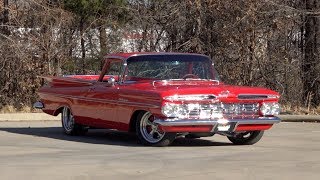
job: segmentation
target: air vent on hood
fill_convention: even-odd
[[[246,94],[248,95],[241,94],[243,95],[238,95],[238,99],[266,99],[270,97],[267,95],[256,95]]]

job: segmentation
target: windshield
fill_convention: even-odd
[[[185,79],[189,78],[198,79],[209,79],[218,80],[218,77],[214,70],[211,69],[212,65],[211,61],[208,57],[199,55],[191,55],[147,55],[131,57],[127,60],[127,75],[128,79],[136,78],[166,79]]]

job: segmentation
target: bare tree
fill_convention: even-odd
[[[306,97],[305,105],[308,106],[312,105],[312,106],[320,104],[320,56],[319,52],[320,38],[320,15],[316,15],[316,10],[320,10],[320,4],[318,0],[306,0],[305,3],[304,24],[303,28],[304,40],[304,44],[303,48],[304,52],[304,56],[302,64],[302,73],[303,83],[304,97]]]

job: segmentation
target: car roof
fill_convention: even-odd
[[[130,57],[136,56],[151,55],[195,55],[209,57],[207,56],[202,54],[192,53],[188,53],[172,52],[131,52],[129,53],[118,53],[108,54],[105,59],[115,58],[116,59],[121,59],[125,60],[129,58]]]

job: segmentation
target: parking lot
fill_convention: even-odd
[[[27,122],[0,122],[0,168],[1,180],[26,179],[75,179],[79,180],[100,179],[213,179],[245,179],[249,180],[264,179],[309,179],[320,179],[320,123],[281,123],[274,126],[271,130],[267,131],[261,141],[251,146],[235,146],[230,143],[227,138],[217,135],[213,137],[189,140],[191,139],[178,138],[170,147],[145,147],[136,143],[137,139],[134,135],[125,133],[105,130],[92,130],[85,136],[67,136],[63,134],[59,121],[31,121]]]

